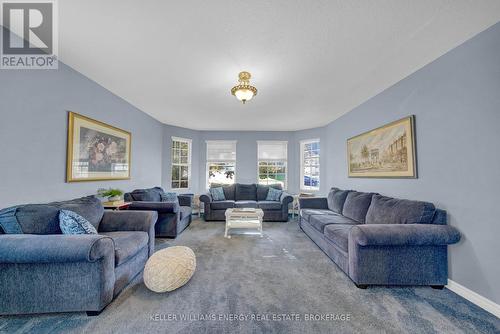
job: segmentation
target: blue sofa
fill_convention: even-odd
[[[204,203],[204,219],[207,221],[225,221],[225,211],[229,208],[261,208],[264,213],[263,221],[280,222],[288,222],[288,212],[289,204],[293,201],[293,197],[283,191],[279,201],[267,201],[266,198],[270,187],[282,190],[280,184],[268,186],[253,184],[242,184],[236,183],[231,185],[222,186],[226,200],[219,201],[215,201],[209,193],[200,196],[200,201]],[[216,187],[220,185],[212,185],[212,187]]]
[[[436,209],[432,203],[391,198],[374,193],[368,193],[332,188],[326,198],[300,198],[299,226],[350,278],[360,288],[365,288],[369,285],[429,285],[435,288],[443,288],[448,282],[447,245],[460,241],[460,234],[455,228],[447,225],[447,215],[444,210]]]
[[[157,212],[137,211],[105,211],[100,201],[92,196],[68,201],[40,204],[22,205],[0,211],[0,217],[4,222],[15,219],[21,227],[23,234],[5,234],[0,227],[0,314],[19,314],[86,311],[89,316],[99,314],[128,283],[143,270],[145,263],[154,250],[154,227],[157,217]],[[71,210],[86,218],[97,230],[99,234],[65,235],[60,231],[58,214],[60,209]]]
[[[175,238],[189,226],[192,221],[192,194],[178,195],[178,201],[172,202],[162,202],[161,195],[165,191],[160,187],[145,189],[137,189],[124,195],[125,201],[130,202],[129,210],[137,210],[156,211],[158,214],[158,220],[155,226],[155,237],[164,237]]]

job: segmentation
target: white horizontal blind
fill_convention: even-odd
[[[207,162],[214,162],[235,161],[236,159],[236,141],[227,141],[217,140],[215,141],[206,141],[207,147]]]
[[[287,161],[287,141],[258,141],[258,161]]]

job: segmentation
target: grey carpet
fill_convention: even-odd
[[[192,248],[197,256],[197,271],[189,283],[183,287],[170,293],[156,294],[146,289],[140,276],[124,291],[97,317],[88,317],[82,313],[28,316],[0,317],[0,333],[7,333],[333,333],[500,333],[500,320],[448,290],[434,290],[428,287],[408,288],[371,287],[366,290],[357,289],[349,279],[298,227],[297,222],[264,224],[264,238],[253,235],[237,235],[230,239],[223,238],[224,223],[196,221],[176,240],[157,239],[157,249],[174,245],[184,245]],[[329,315],[334,319],[304,320],[308,314]],[[242,315],[242,319],[218,319],[230,315]],[[249,319],[252,315],[266,317],[256,320]],[[277,318],[281,314],[289,315],[289,319]],[[341,316],[350,318],[342,320]]]

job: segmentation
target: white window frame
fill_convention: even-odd
[[[175,163],[173,158],[174,152],[173,145],[171,145],[171,152],[170,185],[171,190],[182,190],[189,189],[191,186],[192,177],[191,179],[192,161],[192,139],[172,136],[171,139],[171,143],[178,142],[184,143],[188,144],[188,163]],[[180,187],[181,179],[179,179],[179,187],[176,188],[172,187],[173,179],[173,175],[172,170],[174,166],[178,166],[182,167],[184,166],[188,168],[188,187]],[[181,175],[178,176],[181,177]],[[179,158],[180,160],[180,155]]]
[[[206,145],[206,161],[205,178],[206,176],[205,184],[207,191],[210,187],[209,180],[209,168],[211,164],[222,163],[230,163],[234,165],[234,169],[235,169],[233,180],[233,184],[236,183],[237,175],[236,171],[237,163],[237,141],[235,140],[207,140],[205,141]],[[209,159],[208,156],[209,144],[211,143],[230,143],[234,145],[235,147],[235,156],[234,160],[232,159]]]
[[[288,167],[288,141],[281,141],[265,140],[264,140],[257,141],[257,184],[260,184],[260,163],[263,162],[284,162],[285,172],[285,177],[283,189],[287,190],[288,182],[288,172],[289,174]],[[260,159],[260,145],[263,144],[268,144],[270,143],[275,143],[284,144],[285,148],[286,155],[286,159]]]
[[[315,138],[313,139],[301,140],[300,143],[300,184],[300,190],[307,191],[319,191],[321,183],[321,142],[319,138]],[[317,142],[320,146],[319,161],[318,170],[319,168],[318,183],[319,183],[317,187],[304,185],[304,176],[308,176],[304,173],[305,161],[304,162],[305,149],[305,145],[308,144],[315,143]],[[312,174],[308,175],[312,178]]]

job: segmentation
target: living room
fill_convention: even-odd
[[[201,2],[44,0],[35,2],[1,1],[2,34],[0,75],[0,333],[405,333],[500,333],[499,244],[498,203],[500,118],[500,1],[307,1]]]

